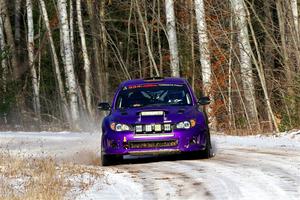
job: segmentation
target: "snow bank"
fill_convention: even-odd
[[[222,146],[231,147],[229,148],[244,147],[249,147],[261,149],[263,148],[274,149],[272,148],[283,149],[300,150],[300,131],[291,131],[289,132],[284,132],[269,136],[260,135],[248,136],[235,136],[221,135],[215,134],[217,135],[212,135],[212,141],[217,147],[221,145]]]
[[[298,131],[290,131],[279,133],[275,136],[279,137],[286,138],[295,140],[300,142],[300,130],[296,130]]]

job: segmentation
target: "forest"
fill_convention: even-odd
[[[274,132],[299,128],[300,120],[300,49],[299,0],[10,0],[0,0],[0,129],[30,130],[58,129],[82,129],[90,127],[89,124],[100,124],[100,120],[104,113],[97,111],[97,103],[102,102],[110,102],[117,87],[124,80],[157,76],[162,77],[182,77],[187,79],[198,96],[209,95],[212,100],[209,110],[212,126],[217,130],[232,134]]]

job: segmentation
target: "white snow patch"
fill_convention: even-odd
[[[134,180],[130,178],[130,174],[129,174],[125,172],[120,173],[113,169],[107,169],[104,173],[104,177],[100,180],[99,180],[87,191],[84,194],[77,196],[77,199],[84,200],[96,199],[99,200],[104,199],[102,200],[112,199],[116,200],[121,199],[121,200],[132,199],[142,199],[142,185],[133,181]]]
[[[290,131],[279,133],[275,136],[286,138],[295,140],[300,142],[300,130],[296,130],[298,131]]]
[[[295,132],[291,133],[282,133],[278,135],[266,136],[259,135],[249,136],[238,136],[212,135],[212,140],[215,144],[218,151],[218,146],[226,146],[226,148],[230,148],[230,147],[234,148],[238,146],[241,147],[249,147],[261,149],[265,149],[266,148],[271,149],[275,148],[280,149],[287,149],[300,150],[300,141],[298,140],[299,136],[299,132]]]

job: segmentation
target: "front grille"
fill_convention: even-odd
[[[166,141],[135,141],[129,142],[129,148],[135,149],[139,149],[154,148],[172,147],[174,147],[178,145],[178,140],[168,140]]]

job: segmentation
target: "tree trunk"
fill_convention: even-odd
[[[144,63],[142,59],[142,54],[141,50],[142,51],[140,39],[139,28],[137,22],[136,15],[134,15],[134,22],[136,38],[137,50],[137,52],[138,56],[137,56],[139,68],[139,77],[140,79],[144,77],[143,66]]]
[[[44,0],[39,0],[40,5],[42,14],[43,16],[44,23],[47,31],[49,41],[51,49],[51,53],[54,65],[54,68],[58,86],[59,94],[61,100],[61,104],[64,116],[67,121],[70,122],[70,115],[68,107],[68,103],[65,95],[64,86],[61,75],[58,58],[54,43],[50,26],[48,15],[45,4]]]
[[[102,86],[103,88],[101,76],[100,54],[98,36],[98,29],[97,31],[98,22],[96,21],[94,9],[94,4],[93,0],[87,0],[87,7],[89,18],[91,30],[92,37],[93,51],[93,65],[96,66],[92,69],[95,74],[94,83],[94,84],[98,98],[101,101],[103,101]]]
[[[134,1],[132,0],[130,0],[130,8],[128,20],[127,25],[127,37],[126,58],[126,66],[129,67],[129,59],[130,55],[131,39],[131,30],[132,16],[134,4]],[[100,14],[101,16],[101,11]]]
[[[299,35],[299,21],[298,6],[297,0],[290,0],[291,7],[292,9],[292,13],[293,21],[297,37],[298,40],[300,40]]]
[[[175,77],[179,77],[180,76],[179,61],[178,51],[177,38],[175,21],[174,6],[174,1],[172,0],[165,0],[166,23],[167,34],[170,52],[171,60],[170,65],[171,63],[171,76]]]
[[[290,0],[290,2],[286,1],[283,5],[285,6],[284,18],[285,16],[287,23],[287,41],[289,56],[290,61],[291,59],[291,67],[296,70],[300,72],[300,46],[299,25],[299,18],[297,0]],[[290,11],[291,9],[291,12],[286,12],[286,10]]]
[[[5,39],[4,35],[3,26],[2,16],[0,16],[0,47],[1,59],[2,75],[1,79],[2,89],[4,94],[2,98],[3,98],[1,104],[2,102],[4,106],[6,103],[5,95],[7,90],[7,78],[8,70],[6,58],[1,56],[4,54],[5,50]],[[7,123],[7,119],[6,117],[7,113],[3,113],[3,117],[5,125]]]
[[[30,0],[26,0],[27,18],[28,33],[27,42],[28,55],[29,65],[31,75],[33,92],[33,103],[34,111],[39,122],[40,123],[41,118],[40,101],[40,97],[39,84],[37,72],[36,68],[34,64],[34,26],[32,8],[32,1]]]
[[[145,34],[142,34],[142,30],[143,31],[141,26],[138,22],[137,24],[138,30],[136,31],[140,31],[138,33],[139,38],[139,42],[140,46],[139,45],[140,57],[141,63],[142,75],[144,79],[147,75],[147,66],[146,57],[147,59],[146,53],[145,36]]]
[[[290,106],[291,110],[295,111],[296,110],[295,99],[295,93],[292,86],[293,86],[294,76],[293,70],[292,70],[288,52],[288,45],[286,32],[287,32],[285,25],[285,21],[284,8],[281,1],[279,0],[277,2],[276,0],[276,4],[278,19],[280,36],[281,40],[283,64],[284,66],[286,78],[286,83],[287,93],[290,100]]]
[[[14,79],[18,79],[22,73],[22,72],[19,68],[16,54],[16,50],[15,45],[13,33],[9,16],[10,16],[8,10],[6,3],[6,0],[0,0],[0,14],[3,18],[2,17],[4,28],[4,29],[7,41],[7,44],[9,48],[9,52],[11,57],[11,61],[13,72]]]
[[[255,98],[255,91],[253,77],[252,69],[251,54],[251,48],[250,44],[247,23],[247,18],[245,8],[244,0],[231,0],[232,6],[235,14],[236,22],[238,29],[238,38],[239,42],[240,56],[241,74],[244,92],[245,101],[248,114],[251,124],[256,124],[257,128],[260,129]]]
[[[145,24],[144,21],[144,19],[140,10],[139,4],[137,0],[136,1],[136,6],[139,18],[140,21],[145,35],[146,44],[148,52],[150,59],[151,62],[154,68],[156,75],[157,76],[159,76],[159,72],[157,66],[152,52],[151,49],[149,38],[149,33],[148,29]]]
[[[257,41],[252,23],[249,17],[248,19],[249,25],[253,41],[255,45],[258,62],[257,60],[252,50],[251,49],[251,54],[253,58],[258,74],[260,80],[264,95],[265,102],[267,106],[266,110],[268,113],[268,118],[270,127],[270,131],[273,131],[273,126],[274,124],[275,131],[278,132],[279,132],[278,124],[277,124],[276,120],[270,100],[266,82],[262,61],[258,45],[258,41]],[[246,7],[247,15],[249,16],[250,14],[248,9]]]
[[[66,84],[68,89],[68,93],[70,106],[70,111],[73,123],[76,126],[79,119],[78,97],[77,93],[78,89],[78,87],[74,71],[74,66],[72,56],[72,50],[69,25],[67,14],[67,4],[66,0],[58,0],[58,10],[60,21],[60,31],[62,32],[63,40],[64,56],[65,62],[65,66]]]
[[[209,95],[210,93],[211,86],[212,80],[212,74],[210,56],[209,48],[209,44],[207,32],[207,27],[205,17],[204,1],[202,0],[195,0],[195,9],[197,26],[199,41],[200,62],[201,62],[202,71],[203,91],[205,95]]]
[[[102,0],[100,3],[100,35],[101,41],[100,45],[101,45],[102,68],[101,72],[102,78],[102,100],[104,101],[108,101],[108,97],[109,85],[108,81],[109,77],[108,66],[108,53],[107,42],[108,44],[107,37],[106,33],[107,35],[105,24],[105,1]]]
[[[160,76],[162,77],[164,76],[163,67],[163,62],[162,49],[162,45],[160,33],[161,27],[161,11],[160,0],[157,0],[157,5],[158,3],[157,8],[158,11],[157,16],[158,14],[157,19],[159,21],[157,25],[157,35],[158,45],[159,61],[159,66]]]
[[[268,90],[270,91],[270,95],[272,93],[274,86],[274,82],[270,80],[274,80],[273,67],[274,69],[275,61],[275,48],[271,41],[265,36],[264,42],[263,45],[264,45],[262,55],[263,53],[263,60],[265,72],[266,81]],[[272,17],[272,6],[276,5],[274,4],[269,1],[264,1],[264,14],[265,20],[264,18],[264,23],[268,25],[267,30],[273,38],[274,35],[274,23]]]
[[[191,83],[192,89],[195,90],[195,78],[196,74],[195,73],[196,65],[195,52],[194,35],[195,24],[194,23],[194,12],[193,14],[194,8],[194,4],[193,0],[188,0],[190,1],[189,4],[190,10],[189,8],[190,14],[190,42],[191,52],[192,66]]]
[[[17,56],[19,57],[21,52],[21,43],[20,45],[21,37],[21,10],[22,0],[15,0],[15,19],[14,17],[15,26],[14,24],[15,30],[15,40]],[[17,59],[20,60],[20,58]]]
[[[69,26],[70,34],[71,48],[72,54],[73,64],[74,62],[74,52],[75,54],[74,47],[74,24],[73,9],[73,0],[69,0]]]
[[[81,42],[83,58],[84,58],[84,62],[85,80],[85,97],[86,101],[87,109],[90,115],[93,113],[91,94],[91,77],[90,62],[86,45],[85,34],[82,20],[81,5],[81,0],[76,0],[76,5],[77,15],[78,25]]]

